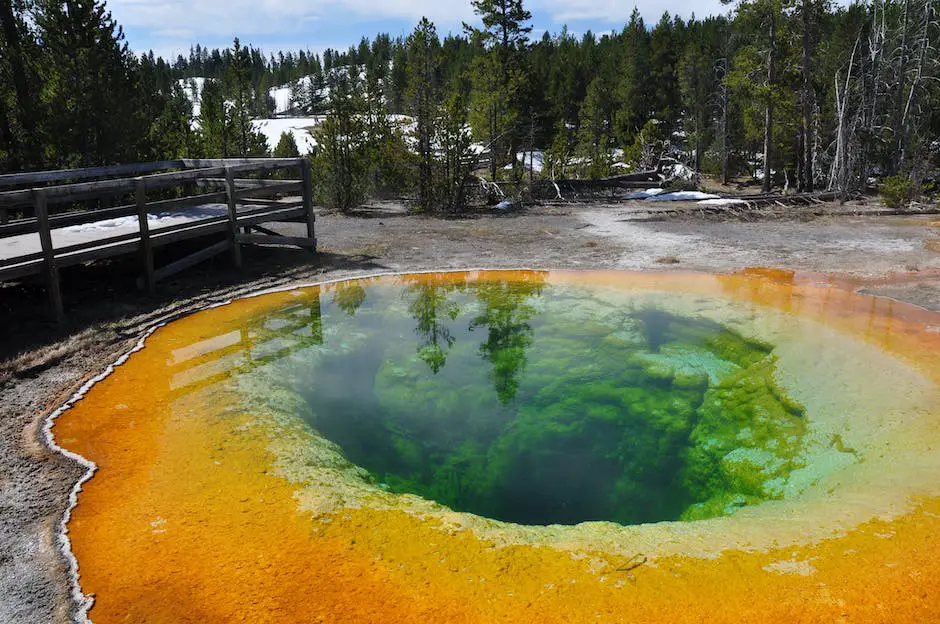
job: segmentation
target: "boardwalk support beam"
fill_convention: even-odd
[[[59,274],[51,234],[46,194],[43,189],[33,189],[33,203],[38,225],[46,276],[48,294],[56,321],[61,324],[65,321],[64,309],[60,287]]]
[[[240,270],[242,267],[242,259],[241,248],[238,239],[237,201],[236,190],[234,179],[234,172],[231,167],[225,167],[226,188],[228,199],[228,228],[229,240],[231,244],[231,256],[234,266]]]
[[[137,208],[140,238],[140,250],[144,271],[144,283],[148,292],[154,294],[156,282],[154,272],[154,261],[152,243],[150,236],[145,184],[142,176],[135,179],[135,197]]]

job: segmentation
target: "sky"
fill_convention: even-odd
[[[421,17],[426,16],[436,24],[439,33],[460,32],[462,21],[477,23],[469,0],[108,0],[107,5],[117,22],[123,26],[128,43],[136,53],[150,50],[168,59],[180,54],[187,55],[190,47],[198,43],[210,47],[227,47],[237,35],[243,44],[262,48],[265,53],[304,49],[320,52],[326,48],[345,49],[358,43],[363,36],[371,37],[380,32],[407,36]],[[589,30],[599,33],[622,29],[635,4],[618,0],[529,0],[524,4],[532,14],[533,38],[539,38],[545,30],[556,34],[564,24],[578,36]],[[728,12],[729,8],[717,0],[646,0],[638,7],[646,23],[655,23],[665,10],[687,18],[694,12],[697,17]]]

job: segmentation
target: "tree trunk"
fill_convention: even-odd
[[[25,69],[19,30],[13,11],[12,4],[9,0],[1,0],[0,5],[0,26],[3,32],[16,100],[16,110],[10,111],[8,122],[10,129],[10,140],[15,154],[12,165],[19,168],[39,165],[38,141],[35,136],[35,126],[33,116],[37,112],[38,98],[34,98],[30,92],[29,83]],[[22,136],[17,136],[16,125],[22,129]]]
[[[904,124],[903,113],[906,78],[905,73],[907,61],[907,45],[909,21],[909,8],[910,0],[903,0],[903,21],[900,47],[896,72],[898,83],[896,89],[895,108],[893,118],[893,129],[895,140],[894,152],[889,160],[889,174],[898,175],[902,165],[901,158],[904,142]]]
[[[774,105],[773,100],[773,87],[775,82],[776,72],[776,15],[773,11],[770,16],[767,82],[769,91],[765,108],[765,118],[763,160],[764,175],[762,189],[765,193],[770,191],[772,182],[771,173]]]
[[[814,192],[814,159],[813,148],[814,144],[812,118],[812,111],[814,100],[814,96],[811,79],[812,69],[811,5],[811,0],[803,0],[802,6],[803,35],[801,96],[802,112],[802,150],[798,158],[801,162],[801,169],[800,190],[804,192]]]
[[[490,161],[491,181],[496,182],[497,180],[497,157],[499,141],[497,139],[497,117],[496,104],[494,104],[491,109],[490,130],[491,145],[490,150]]]
[[[728,88],[724,81],[727,74],[727,57],[719,60],[716,70],[721,72],[719,84],[719,94],[721,118],[721,180],[722,184],[727,185],[729,181],[728,160],[728,130],[727,126],[728,120]]]

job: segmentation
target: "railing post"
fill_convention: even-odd
[[[46,272],[47,290],[56,320],[60,324],[64,322],[65,318],[58,271],[51,234],[46,194],[44,189],[33,189],[33,203],[38,225],[40,239]]]
[[[155,292],[155,281],[154,262],[152,245],[149,228],[145,185],[143,176],[135,178],[135,197],[137,208],[140,237],[140,251],[144,267],[144,278],[147,290],[151,294]]]
[[[234,172],[230,166],[226,166],[225,171],[226,185],[228,201],[228,231],[231,247],[232,261],[236,268],[242,268],[242,258],[240,244],[238,240],[238,231],[236,197],[236,189],[234,179]]]
[[[311,161],[307,158],[302,158],[300,169],[303,188],[303,202],[304,210],[306,215],[307,237],[314,240],[314,246],[310,249],[316,252],[315,222],[316,218],[313,208],[312,193],[311,170]]]

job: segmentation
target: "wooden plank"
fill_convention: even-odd
[[[181,185],[181,183],[197,181],[206,177],[216,177],[224,174],[225,169],[222,167],[212,167],[210,168],[194,169],[182,171],[151,175],[144,177],[147,190],[151,190]]]
[[[61,203],[128,193],[133,192],[133,179],[117,179],[111,180],[79,183],[68,185],[45,187],[47,203]],[[0,205],[13,206],[26,204],[32,190],[0,192]]]
[[[17,173],[0,175],[0,188],[21,185],[34,185],[40,183],[58,182],[98,177],[139,175],[167,169],[179,169],[184,167],[182,160],[169,160],[146,163],[128,164],[85,168]]]
[[[72,254],[86,250],[110,245],[123,242],[133,241],[134,245],[138,245],[139,234],[138,231],[119,235],[117,235],[105,238],[97,239],[57,248],[56,253],[57,257],[68,254]]]
[[[4,281],[17,279],[28,276],[43,273],[44,264],[41,259],[38,261],[32,261],[22,262],[12,266],[0,267],[0,281]]]
[[[316,247],[316,240],[311,238],[260,234],[236,234],[236,241],[246,244],[265,244],[288,245],[303,247]]]
[[[135,178],[122,178],[120,179],[96,181],[45,187],[47,202],[54,203],[66,203],[86,199],[134,193]],[[145,188],[149,191],[178,185],[183,182],[196,180],[202,177],[220,175],[224,173],[224,168],[209,168],[205,169],[192,170],[144,176]],[[31,197],[31,190],[0,192],[0,206],[15,206],[27,203]]]
[[[231,167],[235,172],[255,169],[259,170],[277,168],[295,167],[300,165],[301,158],[229,158],[227,159],[182,159],[183,165],[188,168],[223,167]]]
[[[98,210],[87,210],[50,215],[50,224],[53,229],[136,214],[136,203]],[[226,202],[227,192],[219,192],[189,197],[161,200],[148,203],[148,212],[166,212],[209,204]],[[0,238],[14,235],[35,232],[39,229],[35,218],[17,219],[6,225],[0,225]]]
[[[267,181],[252,180],[240,185],[236,179],[237,196],[238,200],[259,197],[272,197],[279,195],[299,194],[302,190],[302,181],[290,180],[273,180]],[[197,182],[200,187],[216,187],[225,188],[226,183],[224,179],[217,181],[213,179],[205,179]]]
[[[203,205],[225,203],[227,200],[227,192],[221,191],[219,192],[158,201],[148,203],[148,210],[152,212],[156,211],[169,212],[181,209],[203,206]]]
[[[133,241],[136,246],[140,237],[139,232],[132,232],[105,238],[102,238],[58,248],[55,253],[60,256],[123,242]],[[177,231],[199,229],[214,224],[227,223],[227,215],[196,220],[150,230],[151,243],[156,245],[156,241],[160,238]],[[218,231],[218,228],[212,228],[211,232]]]
[[[238,220],[236,198],[236,190],[234,182],[234,171],[230,168],[225,168],[225,175],[227,183],[228,203],[228,218],[229,240],[231,243],[231,255],[233,263],[238,269],[242,268],[242,259],[240,246],[237,239],[238,233]]]
[[[281,234],[273,230],[268,229],[257,224],[253,224],[245,227],[245,234],[250,234],[252,229],[262,234],[266,234],[270,236],[281,236]]]
[[[207,247],[185,257],[168,264],[156,270],[155,275],[155,279],[159,281],[197,264],[227,250],[231,244],[229,240],[225,240]]]
[[[132,233],[107,239],[92,241],[55,250],[57,267],[61,267],[132,253],[139,249],[138,233]],[[154,248],[185,240],[229,232],[228,215],[169,227],[151,230],[151,241]],[[0,263],[0,276],[4,279],[13,279],[42,272],[45,265],[43,253],[39,252]],[[239,227],[260,223],[280,221],[302,218],[302,208],[293,207],[289,209],[273,210],[262,210],[239,214]]]
[[[198,169],[210,167],[218,168],[233,167],[236,172],[245,171],[277,169],[300,166],[301,158],[248,158],[246,159],[185,159],[73,169],[7,174],[0,175],[0,188],[24,185],[33,185],[41,183],[50,183],[101,177],[118,176],[138,176],[168,169]]]
[[[36,188],[33,192],[33,204],[39,225],[39,233],[44,259],[46,273],[47,289],[56,320],[60,323],[64,322],[64,310],[60,287],[59,276],[51,234],[51,230],[48,215],[47,200],[45,190]]]
[[[250,189],[242,189],[237,191],[237,197],[239,200],[255,198],[269,198],[277,195],[288,196],[298,194],[302,191],[302,183],[285,182],[275,186]]]
[[[303,206],[302,202],[292,201],[286,201],[283,199],[246,198],[240,198],[242,206],[276,208],[285,207],[301,207]]]
[[[0,268],[16,264],[33,260],[41,260],[44,258],[42,251],[8,258],[0,259]]]
[[[220,233],[225,233],[228,229],[228,221],[227,217],[218,217],[211,220],[202,221],[184,226],[175,227],[166,231],[163,229],[152,231],[152,238],[154,246],[162,246],[183,240]]]
[[[148,209],[147,205],[145,183],[143,177],[138,177],[135,182],[135,194],[139,227],[140,241],[140,248],[144,270],[144,282],[149,293],[154,294],[156,281],[154,271],[154,261],[148,219]]]
[[[139,248],[139,241],[132,240],[123,242],[109,243],[108,245],[90,248],[57,256],[59,266],[66,266],[83,262],[136,252]],[[227,231],[227,220],[221,219],[215,223],[176,231],[159,236],[157,230],[152,231],[151,241],[154,248],[185,240],[224,233]]]
[[[238,189],[248,188],[275,187],[287,184],[301,184],[302,180],[291,179],[279,180],[262,180],[250,178],[235,178],[235,184]],[[196,183],[201,186],[206,186],[215,185],[223,188],[226,183],[224,178],[212,178],[202,178]]]
[[[288,208],[290,209],[268,210],[264,210],[252,212],[243,212],[239,215],[238,220],[239,225],[248,225],[258,223],[288,221],[303,217],[303,209],[298,207]]]
[[[307,233],[307,237],[315,241],[315,222],[316,218],[313,207],[311,173],[309,160],[305,159],[301,167],[303,206],[306,218]],[[314,251],[316,249],[314,244]]]

